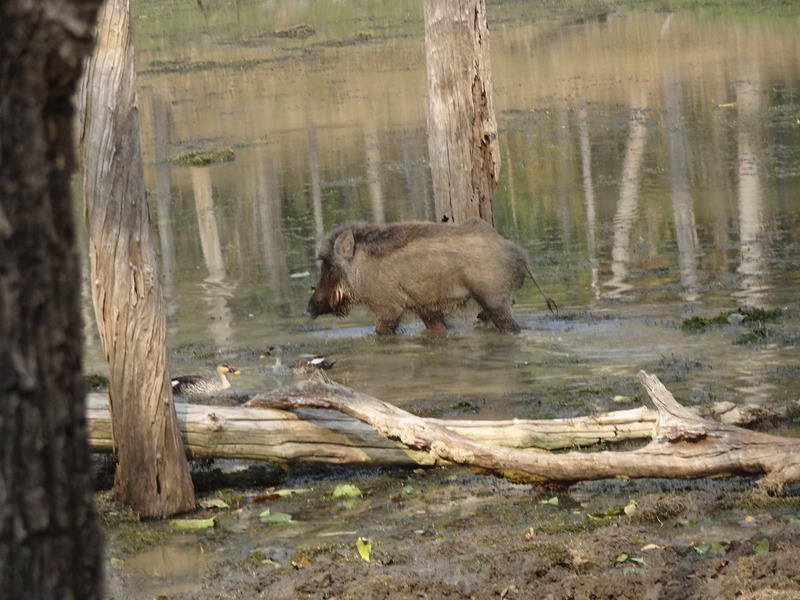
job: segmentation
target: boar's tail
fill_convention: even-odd
[[[546,295],[541,288],[533,275],[529,267],[526,272],[546,301],[547,306],[550,311],[554,316],[558,316],[558,308],[556,302],[551,298]]]

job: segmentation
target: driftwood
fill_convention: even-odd
[[[578,481],[611,478],[694,478],[725,475],[766,475],[761,482],[766,489],[778,489],[785,483],[800,481],[800,440],[746,430],[735,426],[703,419],[680,405],[656,377],[640,371],[639,378],[658,410],[658,418],[649,444],[637,450],[627,452],[555,453],[503,447],[473,440],[442,425],[412,415],[398,408],[341,385],[317,380],[259,395],[247,404],[252,406],[329,408],[337,410],[368,423],[379,433],[408,447],[426,451],[434,462],[445,461],[499,471],[521,472],[541,481],[568,484]]]
[[[751,431],[731,426],[730,422],[747,423],[764,411],[720,402],[702,413],[720,421],[711,421],[679,405],[657,378],[641,372],[638,377],[658,408],[657,412],[644,407],[588,417],[542,421],[520,420],[487,421],[427,419],[414,416],[394,406],[325,379],[309,380],[256,396],[242,408],[175,403],[187,455],[192,458],[226,458],[286,462],[304,461],[393,465],[429,465],[460,463],[496,470],[519,471],[543,480],[564,483],[585,479],[649,477],[688,478],[729,474],[767,474],[764,483],[776,487],[800,479],[800,441]],[[92,393],[88,400],[89,441],[95,452],[110,452],[112,448],[108,402],[106,396]],[[630,452],[565,453],[551,454],[540,449],[559,449],[646,438],[653,439],[646,447]]]
[[[280,462],[307,461],[342,463],[369,463],[383,465],[433,465],[443,462],[427,451],[410,449],[381,435],[368,424],[336,411],[317,409],[296,409],[292,412],[275,408],[230,407],[198,405],[175,402],[175,406],[186,452],[190,458],[224,458]],[[657,419],[657,411],[643,407],[584,417],[549,420],[460,420],[424,419],[477,441],[506,447],[556,450],[651,438]],[[113,448],[108,400],[105,394],[90,394],[87,401],[87,416],[90,444],[94,452],[111,452]],[[721,402],[703,407],[703,416],[729,423],[743,424],[764,416],[764,409]],[[327,386],[313,391],[306,382],[297,386],[282,389],[279,394],[302,396],[305,392],[334,397],[347,387]],[[264,405],[265,395],[250,401],[253,406]]]
[[[265,396],[258,396],[249,407],[207,406],[175,402],[175,406],[187,454],[191,458],[222,458],[285,462],[306,461],[341,463],[370,463],[378,465],[432,465],[445,463],[426,451],[410,449],[383,436],[366,423],[340,412],[312,408],[289,411],[276,408],[256,408]],[[554,450],[649,438],[656,423],[656,411],[642,407],[586,417],[551,420],[459,420],[423,419],[478,441],[502,446]],[[90,393],[86,404],[90,446],[94,452],[111,452],[113,447],[107,395]],[[344,386],[330,387],[308,392],[309,383],[282,389],[282,394],[300,396],[306,393],[336,396]],[[728,415],[729,407],[723,405],[722,410]]]

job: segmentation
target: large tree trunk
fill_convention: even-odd
[[[84,195],[89,226],[92,292],[98,325],[110,371],[109,391],[117,464],[114,495],[143,516],[161,517],[195,508],[194,492],[178,428],[166,360],[164,311],[144,187],[138,114],[136,102],[134,61],[130,35],[128,0],[106,0],[98,20],[97,45],[92,59],[88,62],[82,86],[81,141],[84,163]]]
[[[424,0],[425,38],[428,88],[428,138],[437,220],[460,222],[472,217],[480,217],[492,224],[492,200],[499,175],[500,157],[494,111],[485,0]]]
[[[81,358],[83,334],[80,313],[80,271],[76,249],[70,178],[75,169],[72,98],[83,60],[91,48],[91,31],[99,1],[71,1],[3,0],[0,9],[0,235],[0,458],[0,599],[102,598],[102,539],[93,506],[93,491],[85,426],[84,389]]]

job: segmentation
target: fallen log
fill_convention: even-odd
[[[292,412],[275,408],[254,408],[260,404],[254,399],[251,407],[229,407],[174,403],[187,454],[191,458],[223,458],[283,462],[306,461],[341,463],[371,463],[381,465],[434,465],[443,463],[427,452],[410,449],[381,435],[369,425],[351,416],[328,410],[299,408]],[[561,449],[649,438],[656,421],[656,411],[640,407],[592,416],[551,420],[458,420],[424,419],[476,440],[491,444],[520,448]],[[89,394],[87,401],[88,436],[93,452],[113,452],[108,396],[101,394]]]
[[[445,461],[499,471],[519,472],[544,482],[568,484],[583,480],[614,478],[694,478],[725,475],[766,475],[760,482],[766,489],[778,489],[785,483],[800,481],[800,440],[746,430],[735,426],[703,419],[680,405],[656,377],[640,371],[639,380],[656,406],[658,415],[651,442],[642,448],[630,452],[557,453],[510,448],[473,440],[441,424],[412,415],[396,407],[336,383],[315,379],[260,395],[248,402],[248,406],[328,408],[336,410],[366,422],[385,437],[401,442],[406,447],[428,452],[431,462]]]
[[[440,463],[427,452],[412,450],[379,434],[368,424],[338,412],[318,409],[298,409],[293,412],[285,410],[197,405],[175,402],[176,410],[187,455],[191,458],[223,458],[279,462],[308,461],[339,463],[370,463],[386,465],[432,465]],[[584,417],[549,420],[459,420],[425,419],[475,440],[502,446],[554,450],[650,438],[656,423],[657,411],[644,407]],[[108,399],[106,394],[89,394],[87,401],[89,443],[94,452],[111,452],[113,447]],[[743,424],[764,416],[764,408],[743,407],[721,402],[703,408],[703,414],[722,421]]]
[[[380,401],[341,385],[323,381],[306,381],[299,384],[257,396],[244,407],[226,407],[176,403],[179,424],[187,454],[191,458],[222,458],[282,462],[305,461],[386,465],[434,465],[448,463],[448,459],[426,449],[414,449],[380,434],[369,424],[342,412],[297,406],[336,408],[334,400],[344,404],[351,395],[357,395],[367,403],[385,404]],[[641,407],[588,417],[548,420],[524,420],[516,419],[495,421],[424,419],[419,420],[487,445],[518,448],[562,449],[655,437],[659,415],[657,411]],[[95,452],[111,452],[113,448],[107,395],[90,393],[87,404],[87,416],[90,445]],[[726,422],[746,423],[766,415],[764,408],[741,406],[722,402],[701,408],[703,415]],[[396,408],[400,415],[413,416]],[[283,408],[295,407],[291,412]],[[696,418],[694,409],[689,413]]]

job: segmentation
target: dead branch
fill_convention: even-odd
[[[611,478],[695,478],[720,475],[763,474],[762,485],[775,489],[785,483],[800,481],[800,440],[770,435],[704,419],[681,406],[655,376],[640,371],[639,379],[656,406],[658,417],[651,441],[647,446],[631,452],[563,453],[559,454],[503,447],[473,440],[441,424],[412,415],[396,407],[341,385],[327,381],[311,380],[258,396],[249,402],[249,406],[332,408],[367,423],[381,434],[410,448],[428,452],[432,462],[445,461],[499,471],[517,471],[545,481],[567,484],[578,481]]]
[[[279,462],[306,461],[342,463],[369,463],[387,465],[433,465],[441,462],[427,452],[410,449],[379,434],[368,424],[336,411],[308,408],[295,408],[292,412],[275,408],[232,407],[197,405],[175,402],[176,410],[187,454],[191,458],[230,458]],[[652,435],[657,416],[656,411],[641,407],[592,416],[551,420],[447,420],[425,419],[473,439],[490,444],[520,448],[565,449],[648,438]],[[95,452],[111,452],[113,448],[108,400],[105,394],[90,394],[87,401],[87,415],[90,445]],[[286,388],[285,393],[301,396],[303,392]],[[320,393],[337,394],[337,389],[326,389]],[[252,406],[261,406],[260,400],[253,399]],[[728,412],[730,407],[722,406],[722,412]]]
[[[725,474],[766,474],[763,484],[773,487],[798,479],[798,441],[749,431],[704,418],[709,416],[727,422],[748,422],[764,410],[721,403],[704,409],[703,417],[679,405],[658,379],[643,372],[638,376],[659,410],[651,410],[644,407],[582,418],[535,421],[517,419],[498,421],[424,419],[342,385],[325,380],[310,380],[254,397],[245,407],[206,406],[176,403],[176,410],[187,454],[190,458],[228,458],[280,462],[304,461],[393,465],[432,465],[456,462],[497,470],[516,470],[544,480],[564,483],[584,479],[647,477],[689,478]],[[89,440],[94,451],[111,452],[112,446],[108,398],[94,393],[88,399]],[[599,443],[651,438],[649,445],[632,452],[614,452],[550,454],[521,449],[572,449]]]
[[[280,462],[303,461],[346,463],[360,462],[387,465],[437,464],[428,452],[410,449],[379,434],[370,425],[336,411],[317,409],[296,409],[292,412],[277,409],[196,405],[175,402],[178,421],[187,455],[192,458],[224,458]],[[550,420],[523,420],[425,419],[477,441],[514,448],[571,449],[599,444],[651,438],[657,421],[657,411],[643,407],[590,416]],[[96,452],[112,452],[113,448],[108,397],[104,394],[90,394],[87,400],[87,416],[90,447]],[[735,406],[728,401],[702,407],[704,416],[730,423],[744,424],[761,417],[781,417],[779,413],[766,415],[762,407]],[[324,393],[336,394],[335,388]]]

